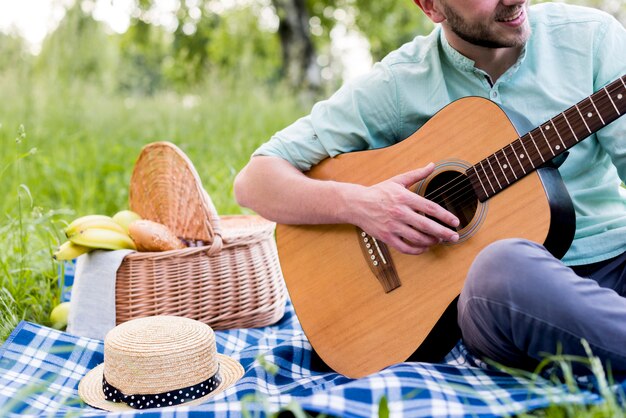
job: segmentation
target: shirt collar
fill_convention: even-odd
[[[440,40],[445,55],[450,61],[454,66],[461,70],[469,72],[473,72],[475,69],[475,61],[472,60],[463,55],[455,49],[450,45],[441,26],[438,27]]]
[[[450,45],[440,24],[438,28],[440,41],[445,55],[454,66],[458,69],[467,72],[474,72],[478,71],[482,73],[482,70],[475,68],[475,62],[459,52]],[[509,80],[526,58],[528,41],[523,47],[521,52],[515,64],[508,69],[500,78]]]

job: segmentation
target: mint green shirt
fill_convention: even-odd
[[[532,34],[516,64],[491,85],[486,73],[474,67],[474,62],[459,53],[448,44],[439,26],[429,36],[417,37],[377,63],[369,73],[345,84],[329,99],[316,104],[310,114],[274,135],[270,140],[255,151],[254,155],[269,155],[282,157],[304,172],[325,158],[347,152],[384,147],[399,142],[412,134],[439,110],[454,100],[467,96],[481,96],[523,114],[535,127],[596,91],[606,84],[626,74],[626,29],[610,15],[594,9],[555,3],[533,5],[529,12]],[[626,180],[626,117],[622,117],[572,148],[569,156],[559,170],[574,202],[577,222],[574,242],[562,261],[569,265],[587,264],[607,259],[626,251],[626,190],[619,185]]]

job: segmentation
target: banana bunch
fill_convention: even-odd
[[[62,244],[54,254],[54,258],[58,260],[70,260],[90,251],[96,249],[116,250],[125,249],[131,249],[136,250],[136,246],[134,242],[128,234],[128,225],[135,220],[142,219],[136,213],[126,210],[119,212],[112,217],[104,215],[89,215],[77,218],[68,225],[64,231],[68,240]]]

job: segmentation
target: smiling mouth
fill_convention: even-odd
[[[512,16],[503,17],[496,19],[499,22],[509,22],[513,21],[517,19],[521,16],[523,12],[523,8],[520,7],[515,14],[511,15]]]

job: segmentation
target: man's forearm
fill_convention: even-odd
[[[290,224],[330,224],[347,222],[348,212],[346,208],[348,196],[364,186],[358,185],[310,179],[286,161],[277,157],[258,156],[253,158],[239,174],[235,180],[234,190],[236,199],[240,205],[251,209],[266,218],[279,223]]]
[[[442,225],[430,218],[436,218],[448,225],[456,226],[460,223],[457,217],[437,204],[410,191],[409,187],[433,172],[434,164],[397,175],[389,179],[368,187],[356,184],[310,179],[286,161],[275,157],[254,157],[235,179],[235,195],[239,204],[252,209],[268,219],[285,224],[324,224],[347,223],[358,226],[374,237],[405,253],[420,254],[433,245],[443,241],[455,242],[459,239],[456,231]]]

